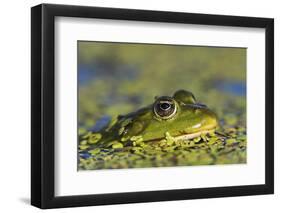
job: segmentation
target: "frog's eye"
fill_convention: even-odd
[[[187,104],[195,104],[196,102],[196,100],[194,96],[191,92],[184,90],[179,90],[174,93],[173,97],[178,103]]]
[[[165,119],[169,119],[173,117],[176,113],[177,109],[177,106],[175,102],[172,98],[168,97],[159,97],[155,102],[153,107],[154,113],[158,118]]]

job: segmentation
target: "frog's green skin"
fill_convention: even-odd
[[[164,139],[168,136],[177,139],[189,139],[194,138],[211,131],[214,131],[218,124],[218,120],[216,114],[205,106],[206,105],[197,104],[192,93],[184,90],[179,90],[171,97],[164,96],[156,98],[155,103],[153,104],[126,115],[118,116],[116,119],[112,120],[110,124],[102,130],[96,134],[98,139],[95,143],[100,144],[116,142],[124,143],[130,141],[140,140],[145,142]],[[155,105],[160,101],[167,98],[173,102],[176,109],[169,118],[163,118],[155,112]]]

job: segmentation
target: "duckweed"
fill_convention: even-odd
[[[224,131],[230,133],[234,131],[239,135],[234,137],[229,134],[223,135],[215,133],[202,135],[196,138],[188,140],[180,140],[174,141],[170,135],[166,133],[166,138],[158,141],[148,142],[144,148],[142,144],[126,145],[120,142],[114,142],[107,149],[93,148],[88,151],[91,156],[85,159],[81,157],[79,163],[79,170],[104,169],[137,168],[154,167],[186,166],[191,165],[203,165],[226,164],[235,164],[246,163],[246,137],[243,137],[241,130],[238,128],[233,129],[228,129]],[[79,152],[85,152],[87,145],[79,145]],[[85,143],[85,140],[81,139],[80,143]],[[140,138],[135,137],[136,141]]]
[[[123,144],[118,142],[114,143],[112,145],[113,150],[114,149],[119,149],[123,148]]]

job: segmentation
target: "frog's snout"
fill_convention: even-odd
[[[219,123],[217,115],[212,111],[210,110],[206,107],[201,107],[201,106],[196,108],[195,113],[201,117],[202,119],[202,124],[206,126],[207,130],[208,129],[216,128],[217,127]]]
[[[209,116],[207,116],[208,122],[206,122],[210,124],[209,125],[213,126],[213,128],[217,127],[219,123],[217,115],[213,112],[209,110],[208,111],[207,115]]]

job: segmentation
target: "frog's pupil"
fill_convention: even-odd
[[[170,108],[172,106],[168,103],[162,103],[161,102],[160,107],[162,110],[166,110]]]

